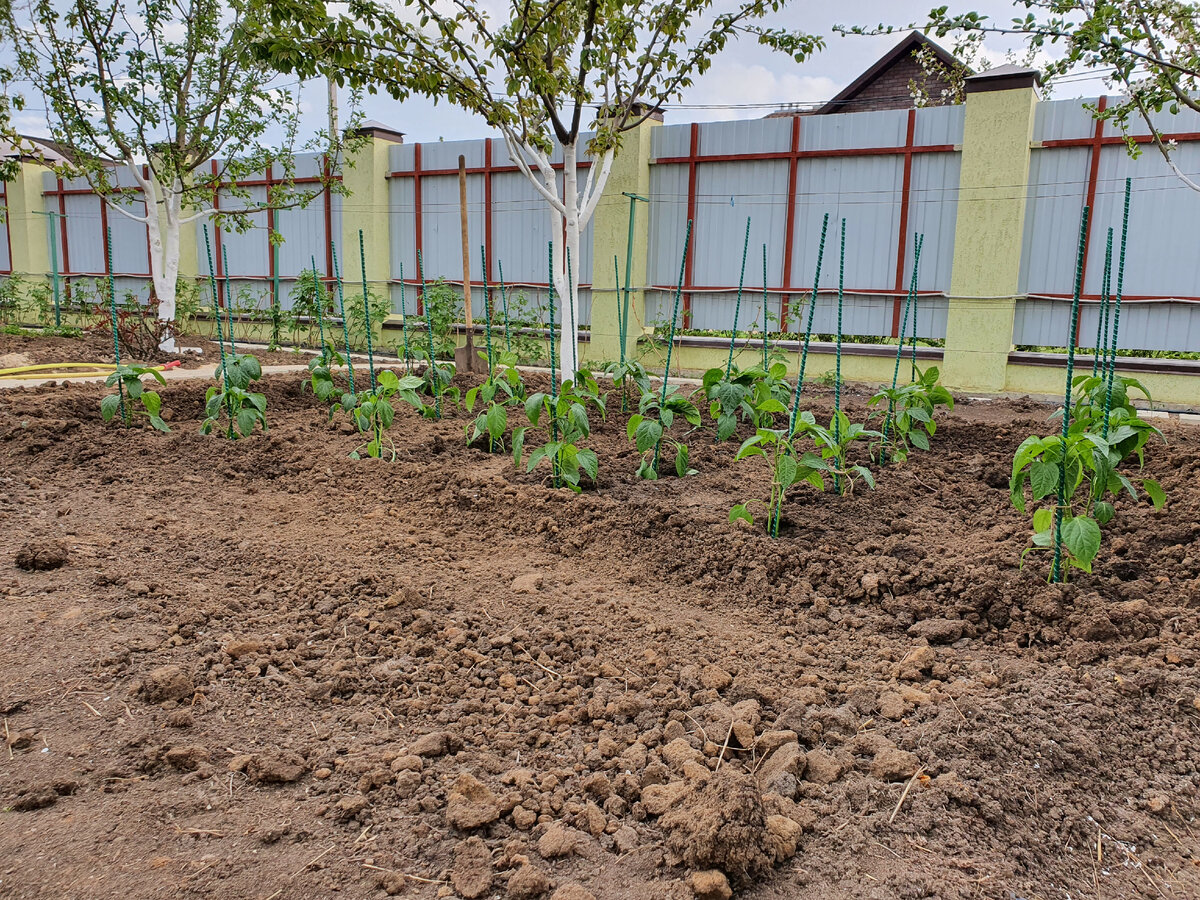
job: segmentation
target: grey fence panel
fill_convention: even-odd
[[[918,146],[941,145],[961,145],[963,140],[965,117],[965,105],[950,105],[917,109],[915,114],[914,143]]]
[[[639,210],[639,215],[649,214],[649,228],[647,258],[647,283],[655,285],[674,285],[678,281],[687,214],[688,168],[681,165],[654,165],[650,172],[650,201],[648,211]]]
[[[907,132],[907,110],[886,110],[879,111],[803,117],[801,127],[801,150],[855,149],[877,147],[897,147],[904,146]]]
[[[1125,178],[1132,178],[1129,235],[1124,284],[1126,293],[1164,298],[1200,296],[1200,246],[1194,225],[1200,218],[1200,195],[1186,186],[1171,171],[1156,149],[1146,146],[1137,160],[1131,159],[1123,146],[1108,146],[1101,153],[1089,252],[1086,293],[1099,293],[1101,285],[1107,228],[1114,228],[1114,254],[1119,252]],[[1195,180],[1200,180],[1200,144],[1190,142],[1179,145],[1172,155],[1175,163]]]
[[[1080,220],[1086,196],[1086,182],[1080,177],[1086,177],[1089,154],[1088,148],[1037,149],[1031,153],[1029,197],[1027,201],[1019,291],[1032,294],[1068,293],[1072,290]],[[1019,192],[1020,188],[1012,187],[1010,191]]]
[[[957,152],[914,155],[912,168],[906,256],[905,289],[911,276],[912,233],[920,233],[924,235],[918,285],[919,291],[949,291],[952,270],[961,157]]]
[[[0,231],[0,271],[7,272],[11,271],[10,228],[10,221],[8,217],[7,200],[3,193],[3,185],[0,183],[0,218],[3,218],[4,226]]]
[[[750,120],[742,120],[701,124],[699,131],[699,152],[704,155],[722,155],[757,152],[787,151],[790,147],[791,119],[781,117]],[[682,153],[687,153],[690,146],[690,134]]]
[[[247,218],[250,224],[249,229],[241,233],[231,228],[222,230],[220,243],[222,259],[218,266],[218,271],[226,270],[231,278],[238,276],[258,276],[265,277],[268,273],[269,230],[267,212],[252,213]],[[226,191],[220,192],[220,204],[221,208],[236,207],[250,207],[258,203],[265,203],[267,199],[267,187],[261,186],[245,188],[249,196],[245,198],[234,198]],[[202,267],[206,272],[207,262]]]
[[[652,130],[651,151],[653,159],[687,156],[689,152],[691,137],[691,125],[659,125]]]
[[[1088,138],[1093,136],[1095,129],[1095,123],[1092,113],[1084,108],[1079,99],[1039,102],[1035,110],[1035,119],[1032,138],[1035,142],[1058,140]]]
[[[548,258],[547,245],[550,238],[550,205],[533,187],[522,173],[498,173],[492,177],[493,224],[492,231],[492,271],[498,281],[499,265],[503,266],[506,283],[512,284],[545,283],[548,277]]]
[[[279,247],[278,264],[280,278],[294,278],[301,272],[312,268],[314,257],[317,269],[322,274],[326,274],[326,255],[329,237],[326,232],[323,199],[319,196],[306,207],[277,210],[274,215],[275,230],[283,237],[283,243]],[[339,262],[342,254],[340,223],[335,219],[332,224],[333,238],[338,242]],[[265,264],[268,248],[264,242],[255,241],[255,248]],[[267,270],[264,264],[259,270],[265,275]]]
[[[793,254],[792,287],[811,287],[816,265],[820,232],[824,213],[831,214],[821,281],[821,287],[837,287],[837,228],[842,215],[847,219],[846,283],[848,288],[875,289],[894,284],[904,160],[896,155],[857,158],[845,157],[806,159],[799,163]]]
[[[150,274],[147,228],[145,224],[132,220],[120,212],[110,208],[107,213],[109,227],[112,235],[113,272],[132,274]],[[145,216],[146,204],[140,200],[127,203],[124,207],[138,217]]]
[[[738,284],[747,217],[751,218],[750,244],[746,264],[746,285],[762,286],[761,244],[778,244],[785,231],[788,163],[781,161],[707,163],[697,169],[697,220],[694,224],[692,237],[693,283],[704,286],[729,286]]]
[[[1136,301],[1122,304],[1118,343],[1120,349],[1200,352],[1200,303],[1185,301],[1170,302]],[[1064,347],[1069,339],[1071,300],[1059,298],[1018,300],[1014,324],[1014,345]],[[1100,305],[1095,301],[1081,302],[1078,345],[1087,349],[1094,346]]]
[[[469,140],[423,143],[422,148],[422,168],[430,170],[447,169],[457,169],[459,155],[465,156],[465,165],[469,168],[484,166],[485,142],[479,139]]]
[[[421,181],[422,195],[422,258],[426,280],[432,281],[439,277],[460,281],[462,273],[462,255],[458,176],[424,176]],[[482,234],[482,210],[483,194],[481,181],[472,184],[469,178],[468,189],[469,228],[472,233]]]
[[[80,194],[63,197],[63,205],[66,221],[66,240],[69,251],[70,271],[80,273],[101,273],[105,271],[105,240],[101,223],[100,207],[101,201],[97,196]]]

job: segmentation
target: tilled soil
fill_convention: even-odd
[[[88,330],[78,337],[37,336],[0,334],[0,368],[13,368],[25,365],[57,363],[113,363],[114,355],[111,334]],[[186,335],[178,338],[178,346],[192,350],[175,354],[155,352],[150,359],[132,359],[124,352],[121,360],[126,363],[159,364],[178,360],[181,368],[196,368],[217,363],[221,357],[217,342],[197,335]],[[286,350],[268,351],[256,346],[253,352],[262,365],[306,364],[310,355]],[[235,344],[235,349],[242,353],[241,344]]]
[[[726,520],[730,505],[765,491],[764,461],[732,462],[736,443],[713,446],[710,433],[691,436],[693,477],[641,483],[619,411],[595,430],[601,484],[577,497],[514,469],[509,459],[463,446],[464,413],[431,423],[404,409],[393,427],[397,461],[349,460],[358,438],[342,420],[331,422],[294,377],[268,384],[270,433],[234,443],[197,434],[204,384],[173,384],[163,390],[173,433],[102,426],[96,386],[0,392],[0,567],[0,717],[0,896],[18,898],[556,897],[560,900],[714,897],[782,898],[1199,897],[1200,695],[1200,431],[1169,423],[1146,463],[1170,494],[1165,512],[1122,501],[1094,574],[1048,587],[1042,557],[1018,569],[1028,522],[1007,504],[1011,452],[1026,434],[1047,429],[1048,408],[1022,402],[963,403],[942,421],[931,452],[878,472],[879,488],[842,499],[805,488],[794,493],[779,540]],[[829,394],[805,388],[810,407],[827,415]]]

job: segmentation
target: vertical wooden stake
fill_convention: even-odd
[[[469,271],[470,259],[468,228],[467,182],[466,175],[465,156],[460,155],[458,161],[461,221],[463,293],[466,333],[466,344],[464,348],[457,349],[455,354],[456,368],[460,371],[474,372],[476,367],[476,357],[473,345],[473,321],[471,295],[471,284]]]

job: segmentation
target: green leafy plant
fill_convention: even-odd
[[[678,393],[678,386],[668,384],[663,392],[665,396],[655,392],[642,393],[639,403],[639,411],[630,417],[627,424],[627,435],[642,456],[635,476],[654,481],[662,474],[663,456],[660,445],[665,439],[674,451],[674,471],[680,477],[695,474],[696,470],[689,468],[688,445],[668,435],[678,415],[694,427],[701,426],[701,415],[696,406],[686,397]]]
[[[423,407],[423,415],[427,418],[440,418],[437,401],[447,401],[458,402],[461,397],[461,390],[452,383],[456,370],[454,363],[437,360],[429,361],[425,347],[410,347],[412,356],[419,360],[425,360],[426,364],[419,376],[421,380],[421,392],[434,399],[436,403]]]
[[[1023,513],[1027,510],[1026,492],[1035,504],[1050,498],[1052,504],[1040,506],[1032,515],[1032,545],[1022,555],[1022,561],[1029,552],[1054,550],[1054,517],[1061,478],[1065,483],[1061,515],[1062,548],[1068,565],[1090,573],[1101,543],[1101,528],[1115,517],[1114,503],[1123,489],[1136,501],[1138,493],[1131,479],[1116,469],[1122,458],[1115,446],[1135,436],[1131,426],[1124,425],[1111,430],[1108,439],[1086,429],[1072,427],[1065,440],[1060,434],[1047,437],[1029,436],[1016,449],[1010,481],[1010,498],[1013,506]],[[1147,478],[1140,481],[1154,508],[1163,508],[1167,499],[1157,480]]]
[[[1144,447],[1152,436],[1162,437],[1161,431],[1140,417],[1138,408],[1133,405],[1129,395],[1130,388],[1140,391],[1152,405],[1150,394],[1142,384],[1135,379],[1114,374],[1110,393],[1107,379],[1099,375],[1080,375],[1073,379],[1075,394],[1072,404],[1070,429],[1074,431],[1087,431],[1105,436],[1119,457],[1118,463],[1136,455],[1140,466],[1144,463]],[[1052,418],[1061,418],[1064,411],[1060,408]],[[1118,432],[1121,436],[1119,440],[1113,440]]]
[[[895,462],[906,460],[913,447],[928,451],[930,447],[929,439],[936,432],[935,411],[938,406],[954,407],[954,398],[940,383],[939,369],[931,367],[923,372],[917,369],[916,378],[912,383],[894,388],[884,388],[868,400],[868,406],[877,406],[886,401],[887,405],[883,429],[879,443],[879,460],[888,457]]]
[[[319,343],[319,335],[320,319],[327,317],[332,309],[332,293],[319,274],[312,269],[304,269],[298,275],[289,294],[291,305],[287,319],[292,345],[306,344],[310,346]]]
[[[146,389],[141,379],[148,374],[160,384],[165,384],[165,379],[159,371],[151,367],[121,364],[104,380],[107,387],[117,386],[118,391],[103,398],[101,402],[102,421],[109,422],[123,409],[124,426],[129,427],[132,412],[146,416],[154,429],[167,433],[171,430],[161,416],[162,397],[155,391]],[[139,409],[131,409],[136,401]]]
[[[440,278],[426,284],[422,293],[423,313],[422,318],[428,317],[432,330],[435,359],[453,358],[456,345],[453,327],[459,316],[459,309],[462,299],[452,286]],[[424,321],[417,321],[417,328],[426,327]]]
[[[378,374],[376,386],[353,395],[357,402],[353,413],[355,424],[362,435],[370,435],[370,439],[356,448],[349,454],[351,459],[360,459],[363,454],[372,458],[382,458],[386,451],[390,451],[390,459],[394,461],[396,454],[395,444],[385,433],[391,428],[395,415],[392,399],[398,397],[421,411],[425,406],[416,392],[421,386],[421,377],[413,375],[398,376],[390,370],[384,370]]]
[[[318,354],[310,359],[307,365],[310,377],[302,383],[302,388],[308,386],[316,398],[329,406],[329,416],[331,420],[338,409],[349,412],[355,407],[356,400],[355,395],[348,391],[343,391],[334,379],[332,367],[345,365],[345,358],[330,345],[326,344]]]
[[[367,314],[360,294],[351,299],[348,295],[346,299],[346,307],[347,329],[353,346],[358,347],[365,346],[367,333]],[[368,300],[370,308],[370,319],[373,342],[377,348],[380,342],[382,325],[392,312],[390,297],[383,295],[372,289],[368,289]]]
[[[879,434],[849,421],[845,413],[837,412],[828,429],[820,426],[811,412],[803,411],[798,415],[794,432],[789,437],[787,428],[760,428],[741,445],[735,458],[741,460],[760,455],[769,461],[771,472],[771,486],[768,498],[755,498],[733,507],[729,515],[730,523],[741,519],[754,524],[753,506],[765,507],[767,533],[776,537],[782,516],[783,504],[788,492],[796,485],[806,482],[823,493],[827,476],[835,476],[841,493],[852,493],[856,479],[861,478],[871,489],[875,487],[874,477],[866,466],[848,463],[848,449],[855,441],[866,440]],[[757,415],[787,413],[786,407],[775,397],[766,397],[761,402],[762,409]],[[802,446],[803,440],[812,440],[813,450]]]
[[[720,442],[729,439],[736,431],[740,419],[765,427],[770,426],[769,413],[764,413],[766,420],[760,421],[757,410],[765,397],[773,397],[786,405],[790,397],[790,389],[785,380],[787,366],[783,363],[775,363],[766,371],[760,365],[741,371],[734,365],[728,372],[721,366],[705,371],[700,388],[694,393],[701,394],[709,401],[709,413],[716,423],[716,440]]]
[[[526,396],[526,388],[520,372],[516,367],[516,353],[500,353],[493,374],[480,385],[467,391],[464,397],[464,408],[469,412],[473,412],[477,402],[481,405],[481,412],[464,427],[468,446],[473,445],[482,438],[486,438],[486,448],[489,453],[504,451],[503,438],[508,429],[508,407],[518,405],[523,406]]]
[[[644,395],[650,391],[650,385],[649,376],[644,366],[638,361],[628,357],[625,362],[609,360],[602,362],[599,366],[599,370],[609,375],[612,379],[615,387],[620,393],[623,411],[628,408],[628,383],[632,382],[636,389],[638,398]]]
[[[513,456],[515,464],[520,467],[522,463],[526,433],[533,428],[544,432],[547,440],[530,453],[525,471],[531,472],[544,460],[550,460],[552,482],[555,487],[566,486],[576,493],[581,492],[581,477],[585,475],[595,484],[598,474],[598,457],[594,451],[578,444],[591,434],[587,406],[592,404],[604,415],[605,399],[599,392],[595,378],[585,370],[580,370],[575,380],[561,383],[556,397],[546,392],[536,392],[526,399],[524,406],[529,425],[513,430]]]
[[[261,378],[262,370],[257,358],[249,354],[228,356],[225,361],[224,374],[206,393],[205,406],[205,418],[201,426],[201,434],[210,434],[219,423],[223,412],[228,417],[224,435],[232,440],[248,436],[253,432],[256,424],[260,424],[263,431],[267,431],[266,409],[267,403],[265,394],[248,391],[251,383]]]

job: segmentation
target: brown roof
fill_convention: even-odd
[[[957,58],[919,31],[913,31],[840,92],[820,107],[815,110],[813,114],[827,114],[840,112],[842,107],[849,103],[863,91],[882,73],[892,65],[926,46],[930,47],[939,61],[948,66],[959,65]]]

